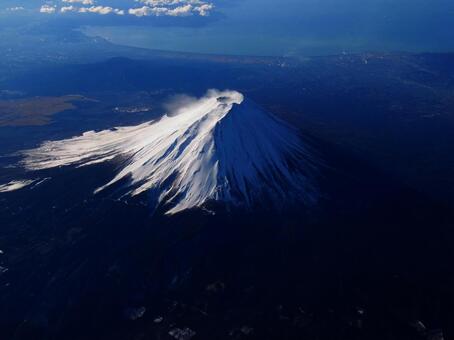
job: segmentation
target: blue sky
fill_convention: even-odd
[[[29,20],[41,20],[80,27],[89,34],[98,35],[120,44],[160,49],[224,54],[287,55],[307,55],[330,54],[345,52],[380,51],[439,52],[454,51],[454,1],[449,0],[259,0],[3,0],[0,9],[0,16],[4,18],[25,18]]]

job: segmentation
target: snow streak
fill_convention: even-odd
[[[69,139],[45,142],[38,148],[24,151],[22,165],[29,170],[39,170],[71,165],[84,166],[109,161],[119,156],[122,161],[119,171],[110,181],[97,189],[95,194],[120,182],[125,183],[126,195],[134,196],[148,191],[156,206],[165,206],[167,214],[174,214],[190,208],[201,207],[210,201],[220,201],[230,205],[248,207],[258,204],[264,197],[283,204],[298,201],[313,202],[316,196],[311,175],[315,169],[313,158],[296,131],[243,97],[240,92],[210,90],[205,97],[186,103],[175,112],[156,121],[97,132],[91,131]]]

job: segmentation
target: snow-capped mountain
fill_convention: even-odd
[[[210,201],[218,201],[235,206],[252,207],[263,199],[280,204],[315,201],[316,193],[311,175],[315,170],[315,160],[296,131],[243,97],[239,92],[210,90],[205,97],[186,104],[171,114],[164,116],[157,121],[148,122],[135,126],[120,127],[99,132],[89,131],[80,136],[58,141],[49,141],[34,149],[24,151],[22,165],[29,170],[39,170],[69,165],[84,166],[109,161],[121,155],[121,167],[111,181],[99,187],[96,194],[126,178],[125,193],[132,196],[148,191],[157,205],[164,206],[169,215],[191,208],[200,207]]]

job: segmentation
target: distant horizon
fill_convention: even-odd
[[[117,46],[142,49],[152,51],[174,53],[189,54],[198,55],[235,57],[242,58],[240,57],[263,58],[292,58],[296,59],[301,58],[310,58],[349,55],[378,54],[392,55],[407,54],[411,55],[428,54],[454,54],[454,48],[447,50],[435,50],[423,49],[419,50],[401,49],[386,50],[372,49],[356,50],[358,51],[341,50],[337,52],[330,53],[289,55],[279,54],[272,54],[222,53],[214,51],[198,51],[179,49],[169,49],[149,46],[145,45],[127,43],[127,42],[121,39],[116,40],[105,36],[100,35],[90,30],[95,27],[81,27],[76,30],[90,38],[98,38],[103,39],[112,44]]]
[[[347,0],[340,4],[333,0],[282,0],[277,6],[274,0],[246,0],[242,1],[208,0],[189,1],[108,0],[86,1],[97,5],[89,8],[79,0],[42,0],[32,3],[28,0],[7,0],[0,9],[0,33],[15,30],[36,36],[55,35],[61,38],[61,32],[70,29],[79,29],[91,36],[99,36],[120,45],[174,52],[243,56],[294,56],[298,57],[321,56],[379,51],[385,53],[401,51],[411,53],[454,53],[454,24],[452,18],[454,11],[454,2],[449,0],[403,0],[397,1],[369,0],[365,1]],[[14,38],[6,36],[2,44],[14,43]]]

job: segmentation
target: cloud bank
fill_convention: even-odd
[[[205,0],[128,0],[129,6],[122,8],[118,8],[107,5],[104,0],[56,0],[52,1],[48,1],[39,8],[39,13],[51,15],[73,13],[89,13],[103,15],[113,14],[118,15],[129,15],[137,17],[147,17],[151,16],[155,17],[164,16],[176,17],[201,16],[208,16],[214,8],[214,4]],[[9,7],[9,11],[18,10],[23,7]]]

